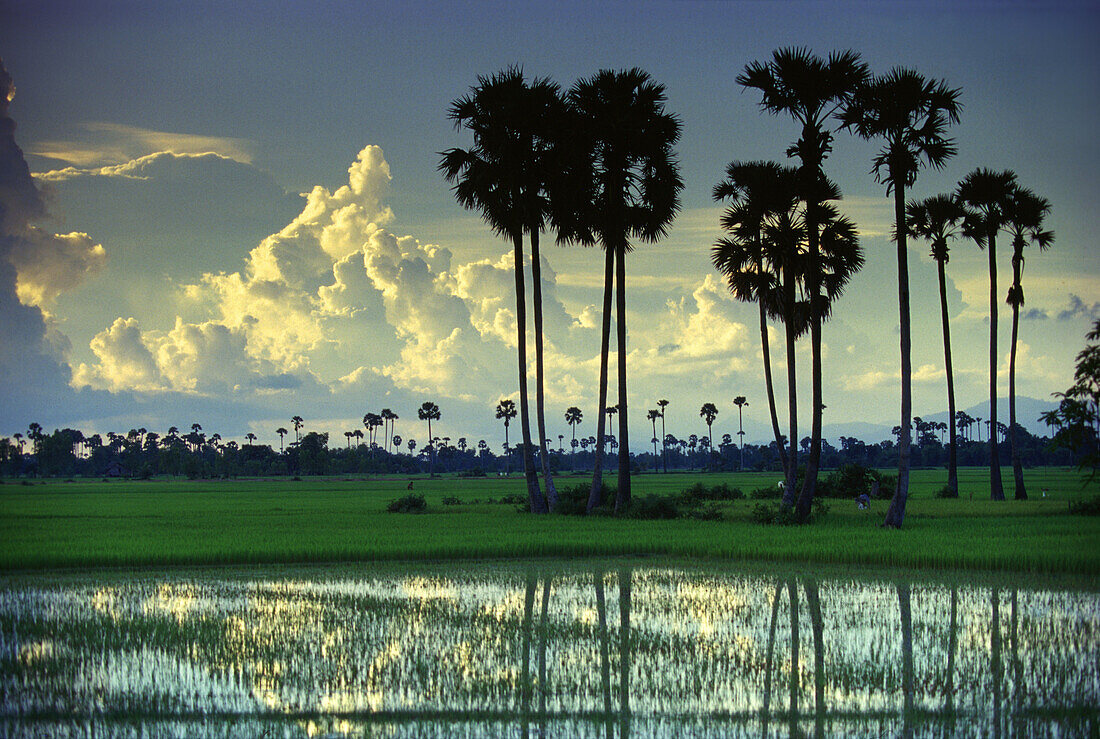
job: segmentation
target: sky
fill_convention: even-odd
[[[667,431],[681,437],[707,430],[697,411],[705,401],[718,405],[715,436],[738,431],[733,397],[744,394],[746,441],[767,441],[769,434],[756,307],[735,301],[709,262],[721,208],[710,196],[730,160],[782,159],[799,132],[789,120],[760,112],[758,95],[735,84],[740,71],[781,47],[804,46],[819,54],[853,48],[879,75],[901,65],[961,88],[962,120],[950,129],[959,151],[942,171],[921,171],[911,197],[948,192],[974,168],[1012,169],[1022,184],[1052,201],[1053,248],[1027,254],[1017,365],[1018,395],[1048,401],[1072,382],[1074,358],[1100,311],[1097,121],[1100,117],[1100,8],[1092,2],[403,2],[68,2],[0,0],[0,56],[16,90],[7,105],[0,187],[5,216],[0,255],[0,434],[25,433],[29,423],[99,432],[201,426],[230,440],[251,432],[268,444],[294,414],[336,438],[385,406],[398,413],[397,434],[425,437],[415,410],[428,399],[442,409],[437,435],[503,441],[493,410],[501,398],[518,396],[512,248],[459,204],[437,169],[440,151],[472,142],[446,118],[447,106],[484,76],[514,64],[567,87],[601,69],[643,68],[667,88],[667,108],[681,118],[682,211],[661,243],[640,245],[627,259],[628,386],[633,447],[641,451],[652,434],[645,412],[668,398]],[[897,280],[891,202],[869,171],[878,145],[840,133],[825,169],[845,193],[839,207],[857,223],[867,260],[823,330],[825,436],[884,437],[900,418]],[[597,250],[557,246],[544,238],[548,434],[570,436],[562,413],[575,404],[586,414],[577,435],[594,435],[603,259]],[[989,280],[986,254],[961,238],[952,245],[948,282],[958,408],[988,403]],[[912,241],[909,250],[913,323],[913,414],[930,418],[947,410],[936,271],[924,242]],[[1010,310],[998,295],[1001,396],[1007,394]],[[785,403],[782,330],[771,327],[779,404]],[[997,247],[1000,294],[1010,285],[1010,247],[1003,237]],[[799,346],[800,408],[809,409],[808,348]]]

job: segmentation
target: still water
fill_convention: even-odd
[[[506,564],[467,566],[405,566],[191,571],[0,578],[0,736],[460,736],[467,737],[892,736],[1096,736],[1100,728],[1100,591],[1027,585],[1027,578],[910,580],[897,573],[869,577],[633,565]]]

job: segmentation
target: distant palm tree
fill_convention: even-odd
[[[743,426],[743,407],[749,404],[745,396],[736,396],[733,402],[739,409],[739,432],[738,432],[740,443],[740,455],[739,470],[743,470],[744,459],[743,458],[743,439],[744,435]]]
[[[712,425],[718,414],[718,410],[715,404],[708,402],[702,405],[699,416],[704,419],[708,427],[708,444],[713,447]]]
[[[1012,237],[1013,249],[1013,282],[1009,289],[1007,301],[1012,308],[1012,324],[1009,375],[1009,407],[1010,417],[1008,429],[1014,477],[1016,499],[1027,499],[1019,450],[1016,441],[1016,399],[1015,374],[1020,306],[1024,305],[1024,294],[1022,286],[1022,275],[1024,264],[1024,247],[1030,244],[1036,245],[1040,251],[1045,251],[1053,242],[1054,236],[1053,231],[1043,229],[1044,221],[1051,209],[1050,202],[1023,187],[1016,187],[1005,214],[1006,218],[1005,229]]]
[[[350,451],[350,442],[355,432],[350,431],[346,431],[342,433],[346,437],[347,443],[347,447]]]
[[[496,419],[503,419],[505,432],[505,442],[504,446],[506,455],[506,474],[510,472],[510,456],[508,453],[509,446],[508,439],[508,432],[510,420],[516,417],[517,413],[514,401],[507,399],[502,399],[498,404],[496,408]]]
[[[843,107],[868,76],[868,68],[854,51],[833,52],[826,61],[802,47],[775,50],[769,63],[750,63],[736,80],[740,85],[761,90],[761,108],[770,113],[788,115],[802,126],[801,137],[787,149],[787,154],[800,160],[799,187],[802,200],[806,203],[804,225],[808,245],[805,286],[808,301],[811,350],[811,443],[803,489],[798,500],[798,515],[803,521],[808,516],[810,504],[815,493],[821,446],[822,391],[821,350],[821,325],[827,309],[821,302],[820,234],[823,214],[821,206],[825,201],[839,197],[839,191],[826,180],[823,164],[832,147],[833,133],[827,124]],[[791,446],[796,444],[792,429]]]
[[[931,255],[937,265],[948,399],[948,413],[950,419],[956,419],[954,384],[945,270],[949,257],[949,239],[955,238],[963,215],[962,209],[954,198],[944,195],[938,195],[919,201],[907,203],[907,231],[912,237],[925,239],[931,243]],[[948,476],[947,487],[953,497],[958,497],[957,452],[956,423],[948,423],[949,438],[948,447]]]
[[[575,456],[576,438],[576,426],[582,422],[583,418],[583,413],[580,408],[571,405],[565,412],[564,419],[571,428],[572,433],[571,450],[572,448]]]
[[[619,467],[615,510],[620,510],[631,501],[626,364],[625,254],[631,249],[630,238],[653,243],[663,237],[679,208],[679,193],[683,186],[673,148],[681,134],[680,120],[665,109],[665,89],[645,72],[637,68],[621,71],[603,70],[573,85],[568,97],[585,146],[586,166],[579,170],[583,175],[571,189],[589,204],[579,215],[580,227],[565,228],[566,236],[587,243],[599,242],[605,250],[604,316],[601,350],[600,408],[606,401],[607,364],[609,355],[611,260],[615,262],[619,427]],[[597,464],[589,497],[588,511],[598,502],[602,468]]]
[[[283,442],[285,436],[288,432],[287,428],[280,427],[275,431],[280,438],[280,455],[284,452]],[[171,434],[171,428],[170,431]]]
[[[1006,212],[1010,205],[1013,193],[1017,186],[1016,175],[1009,171],[996,172],[984,169],[977,169],[968,174],[958,185],[955,196],[965,209],[963,233],[988,253],[990,285],[990,421],[995,424],[997,420],[997,346],[998,312],[997,277],[995,253],[996,235],[1006,224]],[[989,439],[990,455],[991,499],[997,501],[1004,500],[1004,496],[997,442],[991,435]]]
[[[425,401],[418,410],[418,418],[427,422],[428,431],[429,467],[430,476],[434,475],[434,446],[431,425],[432,420],[440,420],[441,414],[438,405],[429,401]]]
[[[300,443],[300,429],[304,426],[304,421],[302,417],[297,415],[291,418],[292,423],[295,433],[295,444]]]
[[[390,438],[393,432],[392,427],[392,421],[396,420],[397,416],[390,408],[383,408],[379,416],[383,419],[384,446],[388,454],[390,450]]]
[[[467,150],[453,148],[443,153],[438,169],[454,184],[455,197],[464,207],[481,210],[483,218],[496,233],[513,240],[514,254],[521,427],[523,435],[523,454],[531,511],[539,513],[554,507],[557,501],[545,452],[543,460],[548,499],[544,499],[538,483],[531,443],[526,363],[526,304],[523,271],[523,234],[530,234],[532,241],[535,299],[537,414],[542,421],[542,355],[541,266],[537,251],[538,236],[547,218],[549,206],[547,191],[552,171],[552,154],[556,123],[564,113],[558,85],[546,79],[535,79],[529,86],[520,68],[513,67],[489,77],[480,77],[469,94],[452,102],[448,115],[457,127],[466,127],[474,134],[474,146]],[[540,444],[545,451],[545,424],[540,422]]]
[[[246,439],[248,440],[250,447],[252,444],[256,439],[257,438],[255,434],[251,432],[250,432],[246,434]]]
[[[652,442],[654,446],[654,456],[656,460],[657,450],[656,446],[658,441],[655,428],[656,420],[662,415],[659,409],[650,409],[647,415],[647,419],[651,420],[653,436],[652,437]]]
[[[944,81],[929,80],[916,71],[899,67],[858,87],[842,116],[845,125],[865,139],[884,138],[884,145],[872,164],[877,181],[885,184],[888,194],[893,193],[898,266],[901,361],[901,426],[909,428],[912,422],[912,393],[911,342],[905,190],[913,185],[922,162],[935,169],[941,169],[957,151],[953,141],[946,137],[947,126],[959,121],[959,90],[948,87]],[[884,522],[886,527],[901,528],[904,519],[909,483],[910,447],[908,434],[903,434],[900,442],[897,486]]]
[[[667,436],[665,429],[665,421],[667,406],[671,403],[666,399],[658,399],[657,404],[660,409],[662,424],[662,462],[664,472],[667,473],[667,444],[666,440]]]

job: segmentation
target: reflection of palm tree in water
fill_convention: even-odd
[[[904,705],[903,710],[903,736],[908,737],[912,736],[912,728],[911,721],[913,710],[914,673],[913,658],[911,603],[911,587],[909,583],[896,583],[902,632],[902,684]]]
[[[628,568],[622,568],[619,573],[620,638],[620,738],[625,739],[629,736],[630,726],[629,686],[630,664],[630,622],[632,571]]]
[[[606,730],[608,739],[612,739],[614,735],[614,729],[612,721],[610,666],[610,648],[607,624],[607,612],[604,588],[604,572],[598,568],[594,573],[598,623],[598,636],[600,644],[601,683],[604,705],[603,711],[606,722]]]

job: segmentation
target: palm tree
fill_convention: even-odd
[[[390,437],[392,434],[392,427],[391,422],[397,418],[396,414],[389,408],[383,408],[379,416],[383,419],[384,445],[387,452],[388,453],[390,449]]]
[[[288,431],[285,427],[280,427],[275,431],[280,438],[280,455],[284,452],[283,444],[284,438]]]
[[[571,427],[572,435],[571,448],[575,457],[576,439],[576,427],[583,419],[583,414],[580,408],[571,405],[565,412],[564,418],[567,424]]]
[[[364,438],[364,434],[362,429],[357,428],[352,431],[352,435],[357,441],[357,446],[359,446],[362,439]]]
[[[797,200],[797,174],[794,169],[771,162],[743,162],[733,161],[726,167],[726,178],[713,188],[713,196],[716,201],[729,200],[730,204],[720,217],[720,224],[728,235],[718,240],[712,250],[712,261],[716,268],[726,276],[729,289],[737,300],[757,303],[758,308],[765,381],[773,433],[786,478],[789,470],[789,463],[780,432],[771,365],[767,316],[779,317],[779,262],[773,244],[764,244],[764,224],[773,224],[782,215],[795,207]]]
[[[606,366],[609,351],[610,259],[615,261],[619,428],[619,462],[616,510],[620,510],[631,501],[626,368],[627,349],[626,342],[625,255],[631,248],[631,238],[653,243],[663,237],[679,208],[679,193],[683,186],[673,148],[680,136],[681,126],[677,117],[665,110],[665,86],[655,83],[647,73],[637,68],[624,71],[603,70],[573,86],[568,99],[576,114],[586,151],[583,180],[570,190],[584,194],[590,206],[580,215],[581,227],[566,228],[567,235],[588,244],[598,240],[608,254],[605,261],[604,314],[601,354],[601,365]],[[589,507],[599,492],[600,475],[594,475]],[[601,371],[601,392],[606,403],[606,371]]]
[[[432,443],[431,420],[440,420],[441,414],[438,405],[433,402],[425,401],[418,410],[418,419],[427,421],[428,430],[429,468],[430,476],[434,476],[434,444]]]
[[[250,446],[255,441],[257,437],[254,433],[250,432],[246,434],[246,438],[248,441]]]
[[[815,492],[821,445],[822,390],[821,351],[821,325],[825,311],[820,298],[821,278],[819,260],[821,217],[820,205],[833,195],[824,175],[823,162],[831,150],[833,134],[826,124],[848,101],[855,90],[868,77],[868,68],[854,51],[833,52],[826,61],[803,48],[776,49],[770,63],[752,62],[736,80],[743,86],[759,89],[762,94],[761,107],[770,114],[788,114],[802,126],[801,137],[787,149],[787,156],[800,158],[799,187],[805,204],[805,228],[808,244],[805,290],[808,296],[811,349],[811,444],[804,486],[798,500],[798,514],[804,520]],[[792,448],[796,437],[791,433]],[[788,470],[788,479],[794,475]]]
[[[661,416],[660,410],[656,409],[650,409],[647,415],[647,419],[651,420],[652,430],[653,431],[652,442],[654,446],[654,454],[655,460],[657,455],[657,439],[655,426],[657,418]]]
[[[351,439],[354,435],[352,431],[346,431],[342,433],[346,436],[347,443],[347,447],[350,451],[350,443]]]
[[[667,435],[665,429],[665,420],[667,408],[670,402],[666,399],[658,399],[657,404],[660,409],[660,413],[662,422],[662,461],[664,473],[667,473]]]
[[[749,404],[745,396],[736,396],[733,402],[739,409],[739,432],[738,432],[740,443],[740,455],[739,470],[743,470],[743,439],[744,435],[743,426],[743,407]]]
[[[295,433],[295,442],[296,444],[300,443],[300,430],[304,424],[304,419],[300,416],[297,415],[291,418],[292,423]]]
[[[516,417],[517,413],[514,401],[507,399],[502,399],[498,404],[496,408],[496,419],[503,419],[505,432],[506,473],[510,473],[510,464],[508,464],[510,457],[508,453],[509,444],[508,441],[508,432],[510,420]]]
[[[448,115],[458,128],[467,127],[474,135],[474,146],[468,150],[454,148],[443,152],[439,168],[447,180],[455,183],[453,188],[457,201],[468,209],[479,208],[483,218],[497,234],[513,240],[514,253],[521,426],[523,435],[524,459],[531,511],[544,512],[556,505],[556,495],[550,475],[546,453],[542,453],[549,500],[543,498],[538,482],[531,445],[526,363],[526,303],[523,273],[523,233],[531,234],[533,251],[532,268],[535,293],[537,409],[542,450],[546,450],[542,404],[542,364],[541,265],[537,250],[538,235],[547,219],[549,204],[547,193],[555,121],[560,120],[562,104],[558,86],[547,79],[536,79],[528,86],[521,69],[513,67],[487,78],[481,76],[469,94],[452,102]]]
[[[904,429],[911,427],[912,405],[911,329],[910,319],[905,190],[915,183],[918,170],[924,162],[934,169],[942,169],[956,151],[953,141],[945,136],[947,126],[959,121],[959,89],[952,89],[942,80],[929,80],[916,71],[899,67],[881,77],[876,77],[858,88],[842,116],[845,125],[864,139],[883,138],[885,143],[872,163],[876,181],[886,185],[887,194],[893,193],[898,266],[901,362],[901,424]],[[897,485],[884,523],[886,527],[900,528],[903,522],[909,485],[910,447],[908,433],[901,436]]]
[[[711,447],[713,447],[712,425],[718,414],[718,410],[715,404],[708,402],[703,404],[700,410],[700,417],[703,417],[708,427],[708,441]]]
[[[1013,282],[1009,289],[1007,301],[1012,307],[1012,324],[1009,375],[1009,436],[1014,477],[1016,499],[1027,499],[1019,450],[1016,441],[1016,414],[1015,371],[1020,307],[1024,304],[1024,295],[1021,282],[1024,263],[1023,249],[1029,244],[1034,244],[1043,252],[1053,243],[1054,235],[1052,231],[1043,230],[1043,222],[1051,209],[1050,202],[1023,187],[1016,187],[1006,212],[1005,230],[1012,236],[1013,250]]]
[[[945,270],[949,257],[949,239],[955,238],[958,224],[962,221],[962,210],[954,198],[944,195],[938,195],[919,201],[907,203],[907,233],[916,238],[921,238],[931,242],[931,255],[937,264],[948,401],[948,419],[955,419],[957,415],[955,404],[954,384]],[[953,497],[958,497],[957,452],[956,423],[947,423],[949,434],[947,487]]]
[[[997,279],[995,252],[997,234],[1006,224],[1006,213],[1017,185],[1015,174],[1009,171],[996,172],[980,168],[973,171],[960,182],[956,191],[956,197],[965,209],[963,233],[988,253],[990,284],[990,419],[994,425],[997,421],[997,346],[998,312]],[[991,500],[1004,500],[998,448],[995,438],[990,434],[990,456]]]

